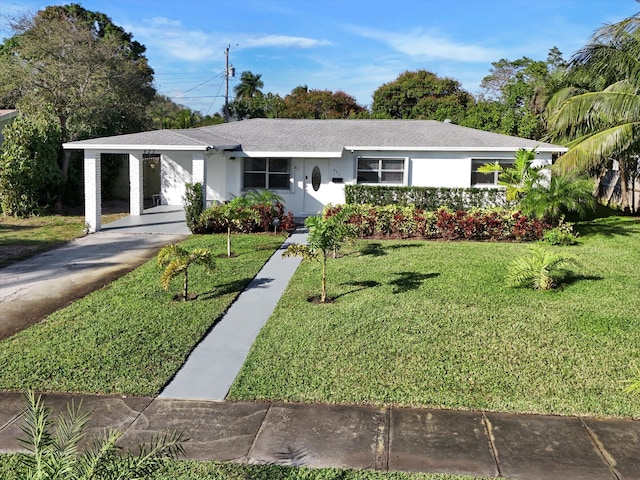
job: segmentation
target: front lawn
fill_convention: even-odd
[[[154,259],[116,281],[48,317],[45,321],[0,342],[0,389],[98,393],[137,395],[155,395],[178,370],[192,349],[253,277],[284,239],[284,235],[234,235],[233,246],[236,257],[215,259],[217,266],[212,275],[207,277],[197,266],[189,270],[190,292],[202,294],[197,300],[188,302],[172,301],[172,297],[181,291],[181,280],[177,279],[167,293],[159,285],[161,272]],[[181,244],[188,249],[200,247],[211,248],[217,255],[226,252],[226,235],[191,236]]]
[[[571,247],[554,247],[577,258],[580,265],[562,290],[545,292],[504,287],[505,274],[512,259],[528,251],[528,244],[506,243],[400,241],[360,241],[345,251],[345,257],[328,261],[328,295],[336,301],[322,306],[307,300],[319,294],[319,263],[302,263],[270,320],[262,330],[229,394],[231,399],[384,404],[521,412],[626,416],[640,417],[640,401],[621,392],[622,382],[632,375],[632,366],[640,364],[640,222],[638,218],[617,217],[581,224],[581,244]]]

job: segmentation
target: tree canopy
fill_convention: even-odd
[[[640,144],[640,13],[617,23],[606,25],[596,32],[589,43],[573,56],[565,79],[568,86],[558,91],[547,106],[549,138],[567,145],[570,150],[558,159],[557,168],[562,171],[600,173],[611,165],[612,158],[619,163],[624,204],[628,203],[626,192],[627,185],[638,177]]]
[[[10,22],[15,35],[4,43],[0,52],[0,98],[15,98],[16,106],[25,114],[48,111],[59,124],[62,142],[139,131],[148,127],[146,108],[155,93],[153,86],[153,73],[144,55],[145,47],[132,39],[132,35],[113,23],[105,14],[89,11],[77,4],[47,7],[33,16],[23,16]],[[66,175],[66,165],[62,164],[62,174]]]
[[[470,93],[462,89],[458,81],[451,78],[442,78],[433,73],[426,70],[419,70],[414,72],[406,71],[398,76],[396,80],[382,85],[373,94],[372,116],[379,118],[412,119],[431,119],[443,121],[447,118],[458,124],[465,116],[467,106],[473,103],[473,98]]]

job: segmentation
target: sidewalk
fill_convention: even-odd
[[[122,445],[132,448],[155,433],[176,429],[185,432],[190,440],[184,444],[186,459],[229,461],[248,463],[270,463],[299,466],[458,474],[503,478],[565,480],[640,479],[640,457],[638,453],[640,422],[586,418],[504,414],[500,413],[309,404],[198,401],[140,397],[129,398],[84,396],[82,406],[93,412],[89,426],[89,436],[96,435],[104,428],[113,427],[125,432]],[[0,393],[0,453],[21,451],[16,439],[22,437],[19,416],[23,405],[20,393]],[[73,397],[77,406],[80,396],[44,395],[45,404],[56,413],[65,411],[66,405]]]

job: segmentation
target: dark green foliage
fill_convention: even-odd
[[[493,188],[447,188],[404,186],[349,185],[345,185],[345,204],[367,204],[376,206],[393,205],[412,205],[425,210],[436,210],[442,206],[453,210],[499,206],[509,206],[503,191]]]
[[[465,116],[467,106],[473,104],[473,97],[463,89],[458,81],[451,78],[442,78],[431,72],[424,70],[419,70],[414,72],[406,71],[399,75],[397,79],[381,86],[373,93],[372,115],[376,118],[411,119],[431,119],[443,121],[449,119],[458,124]]]
[[[50,207],[58,197],[62,178],[57,162],[57,154],[60,137],[60,129],[45,116],[20,116],[4,129],[5,138],[0,155],[0,204],[5,215],[27,216],[37,212],[41,209]]]
[[[204,208],[203,187],[201,183],[185,183],[185,211],[187,227],[194,233],[200,233],[199,228],[199,220]]]

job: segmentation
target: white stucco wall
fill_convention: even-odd
[[[286,210],[291,210],[296,215],[316,214],[327,203],[338,204],[344,203],[344,185],[356,183],[357,157],[406,158],[405,184],[414,186],[466,188],[471,186],[471,160],[476,159],[492,162],[497,160],[510,161],[514,160],[515,152],[485,152],[463,151],[450,152],[362,151],[344,151],[341,158],[291,158],[291,190],[277,192],[283,199]],[[243,158],[220,153],[207,155],[207,202],[224,201],[243,194],[242,185]],[[163,156],[163,202],[178,201],[181,205],[184,192],[184,182],[191,181],[191,154],[173,154],[170,156]],[[321,169],[322,182],[319,189],[314,191],[311,184],[311,172],[316,165]],[[539,153],[537,162],[551,164],[551,153]]]
[[[191,182],[191,176],[192,160],[193,156],[191,152],[170,152],[162,155],[161,160],[161,200],[162,204],[171,205],[184,205],[185,184]]]

